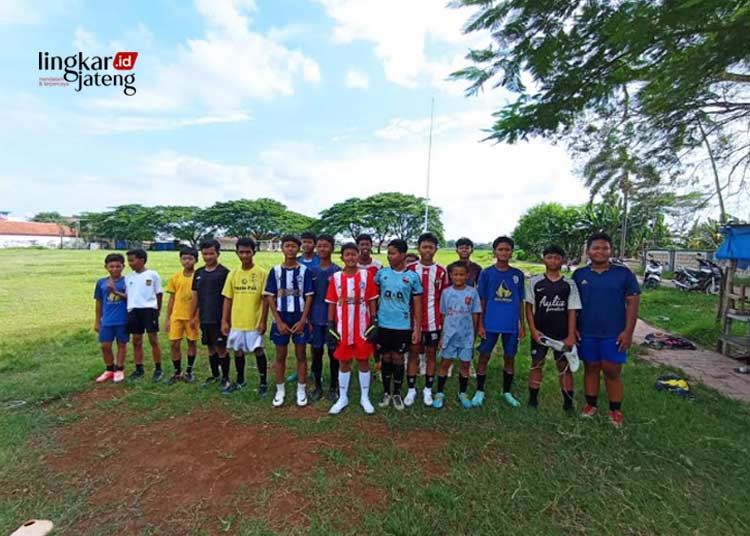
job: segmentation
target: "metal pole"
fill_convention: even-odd
[[[434,96],[431,100],[431,106],[430,123],[428,147],[427,178],[426,183],[425,210],[423,232],[427,232],[428,228],[429,198],[430,188],[430,178],[431,156],[432,137],[434,112]]]

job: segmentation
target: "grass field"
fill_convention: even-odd
[[[511,409],[499,402],[501,376],[498,358],[491,362],[486,405],[466,412],[455,403],[456,377],[448,383],[448,404],[441,412],[420,405],[398,414],[390,408],[368,418],[355,403],[340,418],[327,417],[328,402],[301,409],[289,406],[276,411],[249,388],[231,397],[193,385],[92,385],[102,366],[93,328],[93,281],[106,274],[101,266],[105,252],[0,250],[0,483],[0,534],[9,533],[29,517],[54,519],[60,534],[386,534],[679,534],[750,533],[748,448],[749,408],[698,385],[694,402],[655,391],[653,381],[662,371],[633,358],[626,367],[625,427],[618,431],[608,426],[605,414],[589,422],[562,414],[555,375],[547,368],[538,411]],[[680,315],[666,308],[679,302],[678,292],[666,289],[643,295],[644,315],[669,317],[669,328],[679,332],[691,319],[712,315],[710,298],[681,305]],[[166,278],[180,267],[176,253],[153,253],[149,264]],[[525,402],[528,376],[528,345],[523,342],[514,391]],[[198,377],[207,376],[205,353],[199,354]],[[266,267],[280,257],[264,253],[256,260]],[[226,252],[221,260],[230,267],[238,265],[233,253]],[[580,372],[576,378],[576,404],[582,406]],[[378,398],[383,389],[375,381],[372,398]],[[440,262],[451,260],[451,252],[441,252]],[[258,380],[250,363],[249,384]],[[518,263],[527,272],[540,267]],[[350,389],[356,401],[356,379]]]

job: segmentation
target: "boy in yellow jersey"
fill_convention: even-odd
[[[170,295],[168,305],[167,317],[165,327],[169,337],[174,374],[169,380],[170,385],[183,379],[189,383],[194,383],[193,368],[196,359],[198,332],[191,324],[192,287],[195,265],[198,259],[198,253],[195,248],[181,248],[179,253],[182,269],[174,274],[167,283],[166,292]],[[183,337],[187,339],[187,368],[183,378],[181,369],[182,361],[181,346]]]
[[[241,268],[232,270],[226,280],[222,293],[224,297],[221,330],[223,335],[227,337],[227,347],[235,352],[235,363],[237,374],[237,380],[235,384],[230,383],[223,389],[223,393],[228,395],[246,386],[245,377],[245,354],[251,352],[255,354],[260,380],[258,395],[263,397],[267,391],[267,360],[264,352],[263,339],[267,324],[268,304],[263,298],[268,272],[252,262],[256,247],[255,242],[249,238],[240,238],[236,244],[236,252],[241,262]]]

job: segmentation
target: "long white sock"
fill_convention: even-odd
[[[284,391],[285,384],[281,383],[283,384],[276,384],[276,387],[277,393],[283,393]]]
[[[348,388],[351,375],[351,372],[343,372],[339,371],[339,384],[340,398],[348,399]]]
[[[369,389],[370,385],[371,375],[370,371],[364,372],[359,371],[359,380],[361,391],[361,396],[364,400],[364,398],[369,398]]]

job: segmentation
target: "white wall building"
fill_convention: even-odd
[[[71,247],[79,241],[71,227],[54,223],[46,223],[0,220],[0,248],[19,247],[39,247],[52,248],[67,247]]]

